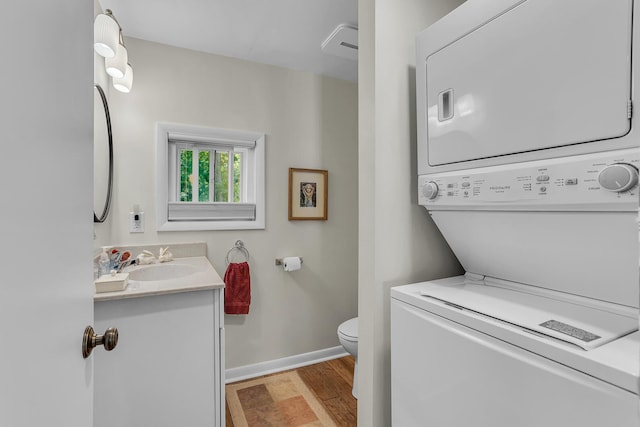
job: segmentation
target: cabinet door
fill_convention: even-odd
[[[169,427],[181,426],[204,427],[220,426],[224,424],[224,407],[223,380],[221,374],[221,350],[219,322],[218,322],[220,290],[210,290],[169,295],[100,302],[95,304],[95,324],[98,330],[103,330],[110,325],[117,325],[119,332],[118,349],[111,354],[96,352],[95,372],[94,427],[138,427],[142,426]]]
[[[428,160],[430,165],[440,165],[620,137],[629,131],[628,105],[631,98],[631,56],[632,0],[526,0],[425,58],[426,63],[428,136]]]

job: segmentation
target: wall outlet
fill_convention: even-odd
[[[130,212],[130,233],[144,233],[144,212]]]

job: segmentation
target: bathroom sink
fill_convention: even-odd
[[[176,279],[186,277],[199,271],[197,268],[191,265],[181,264],[158,264],[154,265],[144,266],[129,272],[129,279],[135,281],[158,281]]]
[[[169,262],[129,266],[122,271],[128,274],[128,285],[126,289],[121,291],[96,293],[93,301],[102,301],[141,297],[153,295],[160,295],[224,288],[224,282],[215,270],[206,256],[195,256],[193,257],[179,257]]]

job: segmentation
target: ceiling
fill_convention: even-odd
[[[357,61],[325,53],[321,49],[322,44],[341,23],[357,26],[357,0],[134,0],[98,0],[103,9],[111,9],[121,26],[125,37],[133,37],[174,46],[325,75],[351,81],[357,81]],[[135,69],[135,58],[131,58],[131,62]]]

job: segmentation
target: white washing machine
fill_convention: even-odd
[[[479,283],[461,276],[392,289],[392,390],[394,426],[483,427],[536,427],[607,426],[638,427],[638,397],[637,392],[639,335],[634,317],[523,290],[516,290],[503,283],[493,283],[488,279]],[[594,340],[602,340],[603,344],[594,344]]]
[[[392,414],[393,426],[562,427],[638,426],[640,340],[638,329],[638,168],[640,164],[638,121],[632,110],[640,74],[633,64],[640,41],[633,17],[640,13],[634,0],[493,0],[469,0],[417,37],[418,196],[465,269],[463,276],[397,287],[391,290],[391,352]]]

